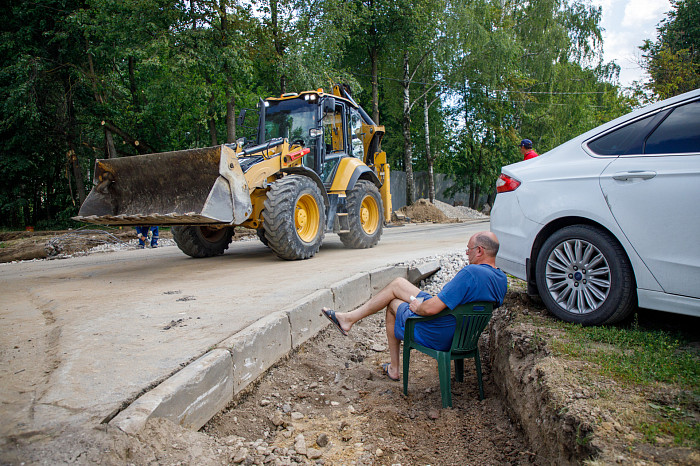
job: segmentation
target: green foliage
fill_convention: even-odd
[[[672,8],[659,28],[656,42],[647,39],[640,49],[644,52],[643,59],[643,65],[651,76],[651,80],[646,87],[660,99],[668,98],[700,87],[700,0],[676,0],[671,2]]]
[[[227,123],[237,110],[254,107],[259,97],[323,87],[339,81],[350,83],[356,99],[372,114],[372,63],[377,64],[379,120],[387,128],[383,146],[394,169],[427,168],[422,94],[437,102],[429,108],[431,150],[437,170],[455,175],[454,191],[470,190],[474,204],[482,194],[491,194],[501,166],[521,159],[515,143],[524,136],[534,140],[540,153],[631,108],[635,103],[623,97],[614,84],[616,68],[601,63],[600,11],[579,0],[536,0],[529,2],[482,0],[261,0],[254,2],[239,0],[38,0],[31,2],[8,0],[0,11],[0,172],[0,226],[18,228],[28,225],[68,225],[91,183],[91,171],[97,158],[123,156],[220,144],[233,138]],[[667,68],[692,71],[681,66],[694,49],[681,39],[665,63]],[[403,54],[407,56],[413,79],[409,87],[413,105],[408,116],[403,112]],[[684,11],[679,6],[678,14],[665,30],[665,35],[678,38]],[[405,161],[402,128],[408,122],[412,160]]]

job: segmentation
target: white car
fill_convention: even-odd
[[[598,127],[536,158],[503,167],[497,186],[498,192],[491,215],[491,230],[498,236],[501,245],[496,264],[507,273],[527,281],[529,294],[539,294],[550,312],[566,321],[590,325],[614,323],[628,316],[635,306],[700,317],[700,89],[643,108]]]

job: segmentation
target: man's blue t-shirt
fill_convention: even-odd
[[[437,296],[442,301],[451,309],[463,304],[478,301],[494,302],[498,306],[502,305],[507,289],[507,278],[505,272],[486,264],[466,265],[453,279],[444,286]],[[444,351],[449,349],[455,329],[455,321],[454,316],[444,316],[427,322],[421,322],[416,325],[414,336],[417,342],[425,346]],[[395,325],[395,333],[398,339],[403,339],[403,328],[399,329]],[[404,317],[400,325],[402,328],[405,323],[406,313],[402,312]],[[410,310],[406,309],[411,314],[415,315]],[[397,324],[400,318],[397,314]]]
[[[507,278],[505,273],[498,269],[486,264],[480,264],[476,265],[467,265],[449,282],[443,288],[438,294],[438,298],[446,304],[448,308],[453,309],[459,305],[477,301],[484,301],[497,303],[497,307],[502,305],[507,289]]]

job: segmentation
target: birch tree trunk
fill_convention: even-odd
[[[426,155],[426,159],[428,167],[429,195],[429,199],[431,203],[434,203],[435,197],[435,189],[434,178],[433,163],[434,159],[431,155],[429,126],[429,106],[427,98],[427,91],[424,95],[424,121],[425,135]]]
[[[412,151],[410,130],[411,120],[410,109],[411,111],[410,100],[410,85],[409,62],[409,53],[405,50],[403,60],[403,79],[402,83],[403,91],[403,107],[402,130],[404,142],[404,167],[406,174],[406,204],[411,205],[414,200],[414,180],[412,166]]]

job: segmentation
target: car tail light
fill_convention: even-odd
[[[514,191],[519,187],[521,183],[517,180],[502,173],[501,174],[497,181],[496,185],[497,189],[497,193],[501,193]]]

